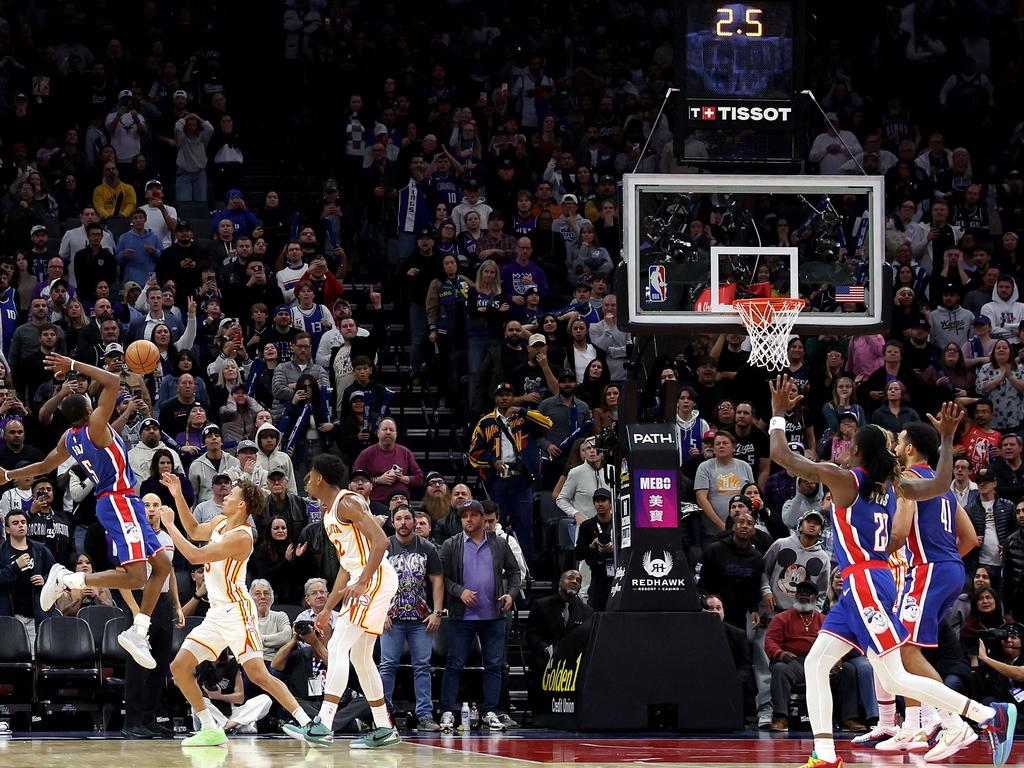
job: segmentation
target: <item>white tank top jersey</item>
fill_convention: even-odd
[[[251,615],[255,615],[255,605],[245,586],[248,556],[240,561],[232,558],[205,564],[205,582],[211,607],[239,605],[248,610]],[[224,519],[216,526],[210,536],[210,543],[219,542],[234,531],[243,530],[250,538],[254,537],[252,525],[246,524],[225,530],[228,521]]]
[[[356,499],[369,515],[369,507],[365,499],[359,494],[346,490],[341,490],[323,517],[323,522],[328,537],[335,548],[342,568],[350,575],[350,583],[354,582],[362,576],[371,548],[370,542],[364,534],[358,530],[354,524],[339,519],[337,511],[342,500],[347,497]],[[388,559],[383,557],[376,576],[382,576],[382,570],[393,569]]]

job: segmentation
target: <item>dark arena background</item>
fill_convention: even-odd
[[[477,2],[0,0],[0,712],[0,764],[33,766],[188,765],[484,766],[543,764],[840,767],[846,764],[1012,764],[1013,714],[1024,700],[1024,310],[1020,232],[1024,224],[1024,4],[1010,0],[864,0]],[[934,616],[938,640],[894,651],[915,675],[923,663],[983,725],[956,732],[953,716],[877,688],[868,649],[852,646],[825,678],[804,660],[852,605],[851,546],[897,582],[896,604],[852,609],[862,629]],[[907,442],[947,405],[963,419],[921,464],[941,464],[942,497],[909,503],[908,562],[898,563],[897,501],[877,500],[872,541],[812,467],[908,466]],[[963,567],[941,600],[919,566],[921,540],[940,522]],[[889,451],[861,452],[873,424],[891,437]],[[827,687],[834,711],[809,721]]]

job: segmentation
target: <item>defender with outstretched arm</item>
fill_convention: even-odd
[[[942,438],[939,462],[933,477],[907,478],[890,446],[888,432],[877,426],[862,427],[856,432],[849,452],[854,469],[848,470],[827,462],[814,462],[791,450],[785,435],[785,417],[803,398],[785,374],[770,383],[773,416],[769,428],[772,460],[794,475],[828,485],[834,499],[831,513],[836,555],[843,577],[843,595],[829,613],[805,661],[808,709],[815,748],[804,768],[842,768],[844,762],[836,754],[831,728],[832,704],[828,677],[831,670],[852,648],[863,650],[885,689],[967,717],[985,728],[993,748],[993,764],[1005,765],[1011,751],[1017,712],[1014,704],[997,703],[988,706],[972,700],[933,680],[908,673],[899,652],[909,633],[895,614],[896,585],[887,561],[890,534],[898,497],[922,502],[940,496],[948,489],[952,472],[952,439],[964,412],[954,403],[943,404],[939,419],[929,416]]]

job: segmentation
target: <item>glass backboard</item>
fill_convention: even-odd
[[[711,332],[743,330],[732,303],[735,299],[758,297],[799,297],[808,301],[795,326],[796,332],[853,334],[879,330],[887,324],[891,280],[884,265],[884,193],[882,177],[683,175],[626,175],[624,182],[624,228],[627,281],[625,296],[630,330],[689,333],[702,329]]]

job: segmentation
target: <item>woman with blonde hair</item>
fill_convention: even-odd
[[[477,268],[474,281],[469,291],[468,308],[467,339],[468,369],[470,383],[469,402],[473,403],[477,402],[477,387],[480,371],[480,365],[487,351],[501,340],[503,315],[509,311],[510,305],[502,298],[502,287],[498,265],[493,259],[484,259]]]
[[[211,413],[219,414],[221,408],[225,406],[234,387],[244,383],[243,375],[237,361],[228,358],[223,364],[217,374],[210,392],[210,399]]]

